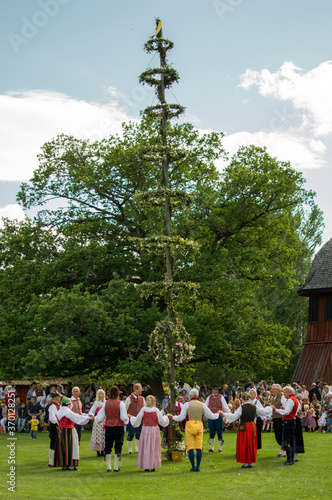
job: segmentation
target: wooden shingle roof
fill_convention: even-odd
[[[332,237],[320,250],[316,255],[314,259],[307,278],[303,286],[299,288],[298,293],[300,295],[309,295],[324,292],[332,292]]]

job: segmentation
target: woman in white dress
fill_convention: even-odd
[[[90,451],[96,451],[98,456],[104,456],[105,440],[105,433],[104,422],[100,422],[98,423],[94,421],[92,431],[90,445]],[[105,393],[103,389],[99,389],[96,394],[96,400],[92,407],[91,407],[89,411],[89,415],[97,416],[100,410],[104,407],[105,403]]]

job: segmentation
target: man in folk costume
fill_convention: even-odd
[[[210,443],[210,448],[209,452],[214,452],[214,443],[216,433],[218,438],[218,453],[222,453],[223,435],[223,417],[220,415],[218,419],[213,420],[208,418],[208,423]],[[222,409],[226,413],[230,413],[230,410],[224,397],[224,396],[219,393],[219,388],[218,384],[214,384],[212,388],[212,394],[207,398],[205,402],[206,406],[210,409],[212,413],[215,413]]]
[[[218,420],[221,410],[213,414],[210,409],[203,403],[198,400],[199,392],[195,389],[190,390],[190,401],[183,404],[180,415],[176,415],[167,414],[168,418],[177,421],[181,421],[185,419],[188,414],[188,420],[185,427],[186,443],[188,454],[192,467],[190,472],[200,472],[200,465],[202,457],[203,441],[203,424],[202,419],[204,415],[210,419]],[[196,466],[195,463],[195,457],[194,450],[196,447]]]
[[[61,401],[62,405],[56,414],[56,418],[58,422],[58,433],[56,441],[54,467],[62,467],[63,470],[77,470],[79,459],[79,444],[77,432],[73,424],[82,425],[87,424],[92,417],[85,415],[79,415],[70,410],[71,400],[65,397],[63,397]]]
[[[291,386],[287,386],[283,388],[285,400],[283,407],[284,408],[278,409],[274,406],[271,408],[282,416],[283,422],[283,441],[286,452],[287,458],[286,462],[284,462],[284,465],[294,465],[294,456],[296,449],[295,433],[296,425],[296,416],[298,408],[299,402],[295,396],[295,391]]]
[[[120,472],[119,465],[124,438],[124,425],[127,425],[129,421],[125,404],[124,402],[119,400],[119,396],[120,392],[117,386],[112,386],[110,390],[109,397],[105,404],[98,413],[94,420],[96,424],[105,420],[105,451],[107,468],[107,472],[111,472],[111,454],[114,443],[115,454],[114,457],[114,472]]]
[[[256,413],[263,416],[269,416],[272,412],[271,408],[267,407],[266,409],[258,407],[250,403],[250,397],[248,393],[244,392],[242,395],[243,404],[233,413],[228,413],[224,414],[224,418],[229,424],[239,419],[240,419],[237,437],[236,462],[243,463],[242,468],[252,468],[252,463],[256,463],[257,455],[257,434],[255,420]]]
[[[60,402],[62,398],[61,394],[55,390],[50,393],[51,399],[51,404],[48,411],[49,431],[50,444],[49,455],[49,462],[48,467],[54,467],[54,463],[55,447],[57,435],[57,427],[58,423],[56,415],[61,406]]]
[[[125,406],[127,411],[131,416],[136,417],[145,403],[145,401],[142,395],[142,385],[138,383],[133,386],[133,393],[127,398],[125,402]],[[132,444],[134,436],[136,437],[135,446],[135,452],[138,453],[139,449],[139,443],[140,435],[142,427],[142,422],[140,426],[135,429],[129,421],[127,428],[128,433],[127,437],[128,449],[128,453],[132,455]]]
[[[282,443],[283,441],[283,422],[282,416],[275,410],[273,410],[272,416],[275,438],[280,448],[279,454],[276,456],[281,457],[285,457],[286,453]],[[273,397],[271,403],[272,406],[277,409],[281,409],[283,405],[283,401],[284,399],[282,389],[279,384],[273,384],[271,387],[271,392]]]
[[[82,408],[82,404],[80,400],[80,390],[77,386],[72,389],[72,395],[70,399],[71,401],[71,408],[73,412],[79,415],[83,414]],[[81,439],[81,432],[82,430],[81,425],[75,424],[75,428],[77,432],[79,443]]]

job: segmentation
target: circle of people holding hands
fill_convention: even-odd
[[[321,391],[319,380],[313,383],[309,391],[300,381],[287,386],[272,384],[269,388],[263,380],[257,386],[249,379],[243,388],[236,382],[230,391],[226,383],[221,387],[216,383],[212,388],[194,383],[193,389],[181,381],[177,387],[176,407],[171,413],[168,389],[160,406],[149,387],[138,383],[134,385],[132,395],[125,397],[117,386],[112,386],[107,396],[101,387],[96,391],[92,383],[82,395],[79,387],[68,387],[65,394],[61,386],[52,387],[47,397],[40,384],[33,384],[27,396],[28,405],[15,399],[15,410],[18,432],[23,432],[28,421],[30,429],[31,439],[36,439],[41,418],[47,420],[50,440],[48,467],[60,467],[64,470],[77,471],[82,427],[90,422],[92,426],[90,450],[97,452],[97,456],[105,456],[107,472],[120,473],[120,464],[125,432],[127,431],[128,454],[137,453],[137,467],[151,473],[161,466],[161,444],[160,429],[165,427],[164,434],[166,441],[170,420],[177,421],[186,438],[186,448],[191,465],[190,472],[200,472],[203,448],[203,432],[209,431],[210,454],[215,451],[215,436],[218,442],[217,451],[222,454],[224,426],[237,432],[236,461],[242,464],[242,468],[249,469],[257,459],[257,451],[262,445],[261,436],[263,431],[273,431],[278,447],[278,457],[285,457],[284,466],[293,465],[298,459],[298,453],[304,453],[303,432],[332,432],[332,386],[324,384]],[[15,387],[9,386],[0,389],[2,431],[6,433],[6,399],[15,396]]]

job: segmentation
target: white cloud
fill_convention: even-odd
[[[43,143],[62,133],[85,139],[98,140],[121,131],[121,122],[131,119],[118,101],[121,99],[114,88],[109,88],[110,102],[106,104],[101,104],[74,99],[64,94],[55,92],[39,90],[17,92],[0,95],[0,111],[2,119],[0,125],[0,181],[25,181],[31,178],[33,171],[38,167],[37,156]]]
[[[1,209],[0,207],[0,228],[3,227],[3,222],[2,218],[7,218],[11,220],[17,219],[15,220],[23,221],[26,217],[24,212],[22,208],[17,204],[10,204]]]
[[[290,101],[296,110],[301,110],[302,114],[302,130],[310,129],[316,137],[324,136],[332,132],[332,61],[325,61],[309,72],[297,67],[291,62],[285,62],[277,72],[271,73],[267,68],[257,72],[249,68],[241,77],[240,87],[248,90],[253,86],[257,86],[260,94],[265,97],[271,97],[283,101]]]
[[[322,156],[326,149],[326,147],[322,141],[286,132],[276,132],[267,130],[253,133],[244,131],[234,134],[226,135],[223,141],[225,148],[231,155],[235,154],[240,146],[248,146],[252,144],[256,146],[262,147],[266,146],[269,154],[281,161],[289,161],[293,167],[299,170],[318,168],[325,166],[325,162]]]

